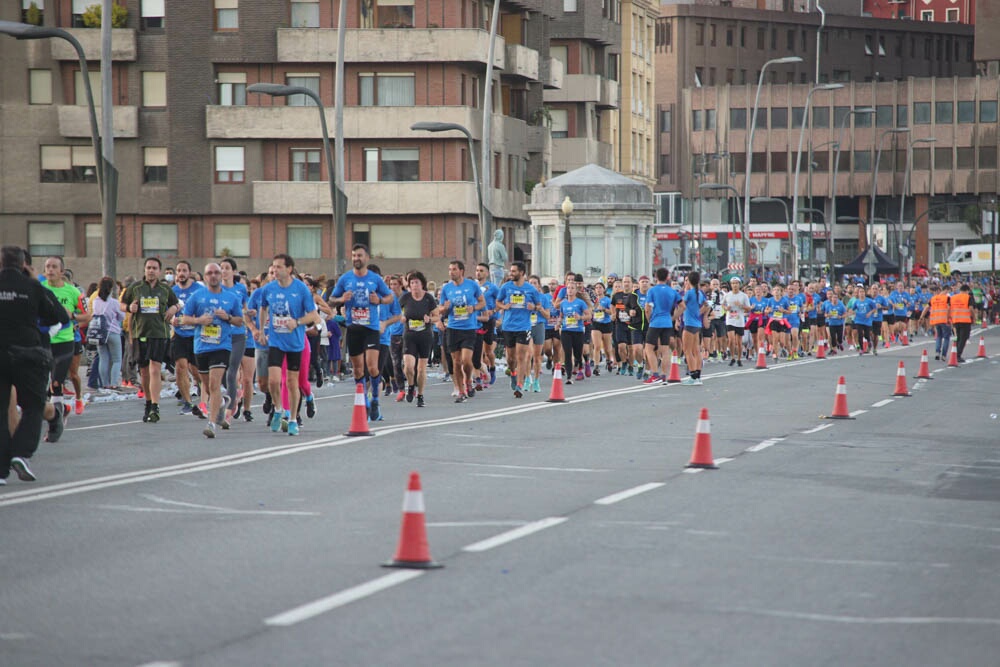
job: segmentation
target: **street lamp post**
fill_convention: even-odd
[[[742,217],[740,208],[737,205],[736,210],[742,232],[743,260],[745,269],[749,272],[748,239],[748,230],[745,219]],[[699,190],[705,190],[718,191],[723,190],[733,193],[737,199],[740,197],[739,191],[732,185],[719,183],[704,183],[699,185]]]
[[[852,115],[874,114],[876,110],[872,107],[863,107],[850,110],[841,120],[838,132],[837,146],[833,168],[833,176],[831,198],[831,210],[830,219],[833,221],[839,220],[837,213],[837,178],[839,171],[839,166],[841,150],[843,143],[843,135],[846,127]],[[828,238],[832,245],[832,227],[829,231]],[[833,254],[831,244],[831,273],[833,264],[832,259]]]
[[[904,170],[904,180],[900,198],[898,230],[897,239],[897,254],[901,267],[901,273],[905,273],[903,269],[904,260],[908,260],[909,254],[909,249],[908,244],[903,246],[903,222],[905,199],[908,187],[910,187],[910,173],[911,167],[913,146],[918,143],[932,143],[936,141],[936,137],[928,137],[924,138],[911,139],[908,143],[907,147],[906,162]]]
[[[101,199],[103,244],[102,270],[105,275],[116,276],[116,255],[115,228],[118,173],[112,162],[105,160],[101,150],[101,135],[99,131],[95,105],[88,71],[86,55],[80,42],[70,33],[60,28],[36,26],[28,24],[8,21],[0,21],[0,34],[6,34],[20,40],[28,40],[58,38],[69,42],[77,54],[82,76],[89,115],[99,193]],[[104,109],[105,114],[113,114],[111,107]],[[107,137],[108,142],[113,141],[113,137]]]
[[[808,187],[810,208],[801,210],[820,213],[824,220],[824,231],[826,231],[825,221],[826,217],[824,213],[814,208],[813,187],[813,170],[814,166],[818,167],[818,163],[813,162],[814,151],[827,146],[839,145],[838,141],[827,141],[814,147],[810,141],[808,149],[809,170],[808,171]],[[810,270],[814,270],[815,260],[815,254],[814,250],[815,242],[813,228],[812,216],[810,216],[809,225],[809,260]]]
[[[316,104],[319,111],[324,151],[328,174],[328,181],[330,190],[337,249],[337,273],[342,274],[346,271],[347,263],[346,240],[346,219],[347,197],[337,184],[341,179],[334,169],[334,164],[326,120],[325,109],[317,93],[307,87],[267,83],[257,83],[248,87],[247,92],[279,97],[301,94],[311,98]]]
[[[825,221],[826,221],[825,213],[815,208],[803,208],[798,212],[810,214],[809,223],[809,234],[810,246],[809,251],[810,269],[811,273],[815,271],[814,235],[813,228],[813,215],[820,215],[824,222],[823,228],[825,233],[826,227]]]
[[[869,211],[868,218],[874,221],[875,217],[875,202],[877,191],[877,180],[882,149],[882,144],[885,137],[890,134],[910,133],[910,127],[903,127],[901,128],[891,128],[882,132],[878,139],[877,145],[876,158],[873,171],[872,186],[872,195],[869,204]],[[872,224],[868,224],[867,229],[866,241],[868,245],[872,245]]]
[[[801,168],[801,161],[804,137],[806,128],[809,124],[809,112],[812,95],[818,91],[830,91],[840,89],[844,87],[842,83],[830,83],[813,86],[807,94],[799,136],[793,185],[792,212],[791,219],[797,222],[799,177]],[[792,230],[793,237],[791,247],[791,262],[793,279],[798,278],[797,225]]]
[[[570,219],[574,209],[574,205],[569,196],[566,196],[561,205],[561,209],[564,226],[563,269],[560,275],[565,275],[565,273],[571,270],[572,242],[570,227]]]
[[[771,197],[756,197],[752,198],[752,203],[777,203],[781,204],[784,210],[787,230],[789,236],[790,242],[794,239],[793,232],[789,210],[787,202],[782,199]],[[793,281],[798,276],[793,273],[792,277]],[[789,258],[792,259],[793,256]]]
[[[483,261],[488,261],[487,246],[488,242],[486,226],[486,215],[483,197],[483,185],[480,181],[472,136],[470,131],[465,127],[456,123],[426,121],[414,123],[410,130],[420,130],[433,132],[456,131],[462,132],[466,136],[468,144],[473,176],[476,187],[478,203],[478,217],[480,233],[480,255]]]
[[[770,60],[765,63],[760,72],[747,140],[747,147],[745,159],[744,203],[742,219],[742,250],[744,263],[749,272],[748,240],[749,236],[751,189],[750,185],[752,166],[753,144],[753,138],[755,130],[759,105],[759,100],[767,68],[772,65],[796,63],[800,63],[803,59],[798,56],[788,56]]]

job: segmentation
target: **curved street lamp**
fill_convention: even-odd
[[[787,230],[791,244],[794,238],[788,204],[782,199],[771,197],[755,197],[750,200],[754,203],[777,203],[781,204],[784,210]],[[798,276],[793,274],[792,279],[796,279]]]

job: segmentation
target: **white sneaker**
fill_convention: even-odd
[[[689,386],[693,386],[699,384],[701,382],[690,376],[686,376],[681,382],[681,385]]]

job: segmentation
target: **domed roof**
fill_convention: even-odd
[[[534,210],[558,208],[566,197],[569,197],[577,209],[638,209],[653,208],[653,192],[647,185],[595,164],[588,164],[579,168],[561,175],[535,187],[531,194],[531,203],[526,206],[526,210]]]

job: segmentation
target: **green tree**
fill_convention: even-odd
[[[26,23],[37,26],[42,25],[43,16],[41,11],[34,0],[30,5],[25,14],[25,19]]]
[[[99,4],[95,4],[86,8],[82,18],[85,27],[92,28],[99,28],[102,24],[102,6]],[[112,4],[112,27],[117,28],[124,28],[127,23],[128,11],[125,7],[118,4]]]

